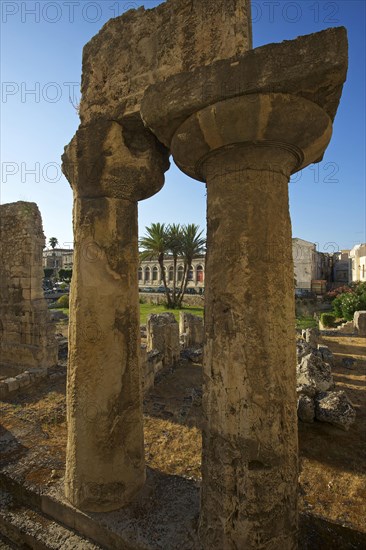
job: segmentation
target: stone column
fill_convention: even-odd
[[[141,401],[141,387],[139,367],[139,317],[137,271],[138,267],[138,253],[137,204],[127,200],[110,198],[96,199],[76,198],[74,206],[74,213],[76,241],[71,298],[71,311],[69,333],[70,344],[68,386],[68,442],[65,484],[67,498],[78,507],[89,510],[110,510],[126,504],[145,481],[145,471]]]
[[[294,549],[297,545],[297,446],[295,316],[291,229],[288,198],[288,183],[291,173],[313,160],[319,159],[330,139],[332,122],[322,109],[310,101],[284,94],[254,94],[216,103],[194,114],[181,125],[172,140],[172,150],[175,161],[185,172],[207,182],[207,204],[208,236],[206,266],[205,307],[203,469],[200,534],[205,549],[272,548]]]
[[[288,203],[288,178],[296,160],[292,153],[275,146],[261,147],[240,145],[212,156],[206,161],[207,183],[207,257],[205,325],[204,378],[203,483],[202,487],[200,533],[206,548],[294,548],[297,525],[297,443],[295,339],[290,337],[295,325],[294,310],[291,226]],[[279,163],[288,168],[281,171]]]
[[[155,193],[164,183],[164,172],[168,166],[165,151],[141,124],[136,129],[132,151],[127,145],[129,135],[120,123],[100,120],[79,129],[71,144],[67,147],[63,159],[64,170],[74,190],[74,223],[75,252],[70,306],[69,355],[67,389],[67,411],[68,433],[65,482],[66,497],[77,507],[89,511],[110,511],[128,504],[144,483],[145,479],[140,351],[138,283],[138,242],[137,201]]]

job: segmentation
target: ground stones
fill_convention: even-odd
[[[354,423],[356,416],[355,410],[352,404],[349,400],[346,393],[343,391],[322,392],[317,395],[315,401],[315,415],[317,420],[329,423],[337,427],[347,430]]]
[[[356,414],[355,410],[344,391],[340,391],[334,390],[334,383],[331,370],[334,363],[334,359],[333,355],[327,346],[322,345],[318,345],[318,348],[311,348],[309,343],[301,339],[297,341],[297,392],[298,396],[297,407],[298,418],[303,422],[308,423],[316,420],[329,423],[341,428],[348,430],[355,420]]]

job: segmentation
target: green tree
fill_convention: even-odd
[[[146,235],[141,239],[139,244],[142,249],[144,249],[140,254],[141,260],[150,260],[157,259],[161,270],[163,283],[167,299],[168,307],[172,306],[171,298],[167,284],[164,266],[164,258],[168,250],[168,232],[164,224],[156,223],[152,223],[150,227],[146,227]]]
[[[47,280],[48,279],[53,275],[54,269],[52,268],[44,268],[44,276]]]
[[[151,226],[146,228],[146,234],[140,241],[140,246],[143,250],[140,254],[141,260],[151,259],[157,259],[160,265],[165,292],[167,299],[167,304],[169,308],[181,307],[182,302],[188,282],[189,272],[193,259],[202,253],[206,242],[199,230],[199,226],[194,224],[189,224],[185,226],[178,224],[167,225],[154,222]],[[173,287],[171,291],[168,287],[164,265],[164,260],[168,255],[173,258]],[[184,269],[183,276],[179,290],[177,292],[177,264],[180,257],[184,262]]]
[[[56,237],[51,237],[49,240],[49,246],[54,250],[59,243],[58,242],[58,241]]]
[[[177,297],[176,295],[177,281],[177,266],[178,258],[182,253],[183,234],[183,230],[179,224],[172,224],[168,226],[167,235],[167,248],[173,257],[173,281],[172,298],[172,302],[175,306]]]
[[[181,250],[184,261],[184,270],[181,288],[179,293],[178,304],[180,307],[187,287],[189,276],[189,272],[192,267],[192,262],[194,258],[205,252],[206,239],[202,237],[203,230],[199,232],[199,226],[195,224],[189,224],[183,227],[182,246]]]
[[[59,270],[59,276],[60,280],[68,282],[70,282],[72,277],[72,269],[69,269],[63,268]]]

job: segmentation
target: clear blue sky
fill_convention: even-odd
[[[80,98],[81,55],[83,46],[109,18],[139,6],[153,7],[161,2],[155,1],[97,0],[11,1],[1,0],[1,172],[0,203],[24,200],[36,202],[41,210],[46,237],[56,236],[62,246],[72,246],[72,193],[60,170],[60,155],[78,127],[78,117],[69,100],[70,94],[74,94],[75,104]],[[334,248],[350,248],[357,243],[366,241],[365,204],[365,33],[366,21],[364,0],[301,0],[296,2],[275,0],[252,0],[254,47],[293,38],[334,26],[344,25],[348,29],[349,45],[349,73],[334,126],[333,138],[322,163],[307,168],[289,185],[293,235],[319,244],[319,250],[330,250]],[[166,177],[166,185],[159,194],[140,204],[139,213],[140,234],[144,233],[144,227],[154,221],[183,223],[194,222],[205,228],[205,185],[188,179],[173,165]]]

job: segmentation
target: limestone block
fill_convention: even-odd
[[[328,346],[318,344],[318,350],[317,354],[321,357],[324,362],[328,363],[333,369],[334,365],[334,356]]]
[[[15,378],[8,378],[4,381],[8,388],[9,392],[12,392],[17,390],[18,388],[19,390],[19,381]]]
[[[334,384],[330,365],[314,354],[311,353],[302,358],[300,363],[297,367],[297,387],[298,393],[302,393],[312,397],[318,392],[326,391],[333,387]]]
[[[252,48],[252,37],[249,0],[201,0],[193,2],[189,0],[171,0],[162,3],[154,9],[144,9],[132,10],[107,22],[97,35],[84,47],[83,57],[82,99],[80,107],[80,115],[83,123],[88,123],[92,117],[98,118],[102,115],[115,120],[126,114],[138,111],[143,92],[153,82],[158,82],[183,71],[191,71],[196,67],[209,65],[217,60],[231,58]],[[200,93],[208,94],[203,87]]]
[[[300,363],[302,359],[312,351],[310,345],[304,340],[306,339],[296,340],[297,363]]]
[[[207,106],[236,96],[259,93],[269,93],[274,94],[278,92],[301,96],[322,107],[332,120],[335,116],[347,72],[348,62],[348,49],[346,28],[339,27],[299,37],[297,39],[276,44],[270,44],[250,50],[239,56],[237,60],[218,61],[209,65],[200,67],[190,73],[186,72],[172,76],[157,84],[152,84],[145,93],[141,108],[143,119],[164,145],[170,144],[175,133],[181,124],[192,114]]]
[[[303,422],[310,423],[314,421],[315,413],[315,408],[314,399],[307,395],[301,394],[298,398],[297,407],[297,411],[299,419]]]
[[[340,391],[319,393],[315,400],[315,411],[316,419],[323,422],[327,422],[331,424],[347,431],[351,425],[355,422],[356,412],[346,393],[342,390]]]
[[[147,321],[147,347],[148,351],[155,349],[161,353],[162,357],[163,366],[173,366],[179,359],[180,355],[179,326],[172,313],[164,313],[160,314],[149,314]]]
[[[1,381],[0,384],[0,399],[6,398],[9,392],[8,384],[4,381]]]
[[[305,332],[305,339],[311,348],[316,349],[318,345],[319,333],[318,329],[312,328],[308,328]]]
[[[37,379],[41,379],[47,377],[48,372],[47,368],[34,368],[36,369],[32,369],[32,373],[35,377]]]
[[[353,318],[354,327],[357,331],[359,336],[366,337],[366,311],[356,311],[354,314],[354,320]]]
[[[19,384],[19,388],[21,388],[29,385],[31,381],[30,376],[30,375],[24,372],[20,374],[15,377]]]
[[[354,322],[352,321],[347,321],[340,326],[337,331],[338,333],[346,335],[353,335],[355,330]]]
[[[181,337],[184,333],[184,347],[199,347],[203,345],[204,331],[203,320],[199,317],[195,315],[188,313],[184,312],[180,312],[179,325],[179,329]]]

